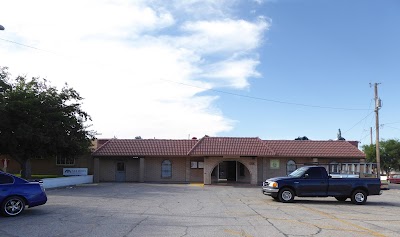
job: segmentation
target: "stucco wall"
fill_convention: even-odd
[[[296,161],[295,162],[298,168],[305,164],[311,164],[312,162],[316,162],[321,165],[322,164],[328,164],[332,162],[344,163],[349,162],[353,162],[357,163],[361,161],[359,159],[339,158],[331,158],[327,159],[321,158],[301,158],[285,157],[281,157],[279,158],[262,158],[263,170],[262,168],[263,172],[262,177],[263,177],[263,181],[269,178],[281,176],[286,176],[287,174],[287,162],[290,160]],[[279,160],[279,169],[277,169],[271,168],[271,160]]]
[[[191,158],[189,163],[188,164],[188,168],[190,176],[189,182],[199,182],[203,183],[204,175],[203,176],[204,170],[203,168],[190,168],[191,166],[190,162],[203,162],[204,164],[204,158],[200,158],[201,157],[197,158]]]
[[[171,158],[171,157],[166,158],[158,157],[146,157],[144,160],[145,164],[145,168],[144,179],[145,182],[187,182],[186,177],[186,157],[175,157]],[[161,165],[163,160],[170,160],[172,165],[172,177],[168,178],[161,178]]]
[[[116,169],[116,163],[119,162],[124,162],[125,164],[125,176],[126,182],[138,182],[139,180],[139,159],[125,158],[118,158],[112,157],[114,158],[101,158],[99,164],[100,182],[113,182],[115,181]]]
[[[99,181],[102,182],[108,182],[115,181],[115,170],[116,172],[115,164],[115,160],[113,159],[101,158],[99,163],[99,173],[100,173],[99,177]]]

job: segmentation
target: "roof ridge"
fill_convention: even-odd
[[[191,152],[192,154],[192,152],[198,145],[199,144],[203,141],[204,138],[208,138],[205,136],[203,137],[196,142],[196,143],[187,153],[188,157],[190,154]]]
[[[268,149],[268,150],[272,152],[272,155],[276,155],[277,154],[275,150],[274,150],[265,143],[261,138],[257,137],[258,140],[261,141],[261,144]]]
[[[118,138],[112,138],[108,140],[95,150],[92,154],[94,154],[102,149],[103,149],[106,144],[111,143],[109,142]]]

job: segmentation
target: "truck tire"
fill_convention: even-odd
[[[352,204],[353,203],[359,205],[365,204],[367,200],[367,196],[366,192],[360,189],[355,190],[352,194],[351,197]]]
[[[293,202],[294,198],[295,194],[294,196],[294,191],[292,189],[288,188],[284,188],[280,190],[278,194],[279,201],[285,203]]]
[[[347,197],[338,196],[336,197],[335,197],[338,201],[343,202],[345,202],[347,198]]]

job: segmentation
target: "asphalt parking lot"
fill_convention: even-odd
[[[380,196],[369,196],[367,204],[362,206],[351,204],[349,200],[343,204],[332,198],[296,198],[294,203],[286,204],[280,203],[267,196],[261,194],[260,187],[248,186],[233,186],[213,185],[209,186],[176,184],[109,183],[101,183],[47,190],[48,203],[25,211],[21,216],[10,218],[0,217],[0,236],[31,236],[97,236],[237,236],[318,236],[400,236],[400,185],[391,185],[391,189],[386,191]]]

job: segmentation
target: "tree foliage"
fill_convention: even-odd
[[[78,92],[66,85],[59,91],[54,87],[50,86],[47,80],[38,78],[27,79],[23,76],[18,76],[15,80],[11,81],[6,67],[0,67],[0,86],[5,88],[4,93],[0,94],[0,154],[7,154],[20,163],[23,177],[29,178],[31,173],[30,166],[30,159],[40,157],[53,157],[57,156],[68,157],[72,157],[80,155],[88,151],[91,141],[94,137],[94,132],[89,130],[85,123],[91,120],[90,116],[86,112],[82,111],[80,102],[82,99]]]
[[[386,171],[386,173],[388,173],[393,170],[400,170],[400,140],[390,139],[388,140],[384,140],[379,143],[380,145],[380,161],[382,169]],[[372,145],[364,145],[362,148],[364,153],[366,154],[367,162],[376,162],[376,145],[374,144]]]
[[[305,136],[301,137],[300,136],[294,139],[295,140],[309,140],[308,137]]]

